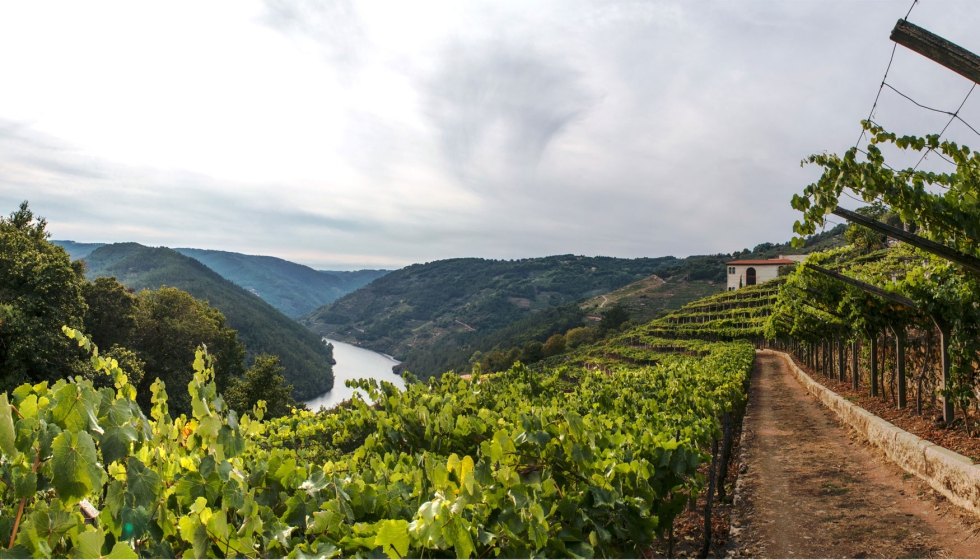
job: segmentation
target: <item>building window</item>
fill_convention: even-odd
[[[729,267],[728,268],[728,274],[732,275],[735,274],[735,267],[731,266]]]
[[[746,286],[756,285],[756,271],[753,267],[749,267],[746,271]]]

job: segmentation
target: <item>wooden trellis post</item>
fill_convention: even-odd
[[[877,345],[877,333],[871,332],[869,334],[870,366],[870,389],[872,397],[878,397],[878,392],[877,367],[878,366]]]
[[[857,337],[852,343],[851,356],[852,384],[853,390],[857,391],[859,388],[858,363],[859,349],[859,342]]]
[[[949,348],[951,332],[949,326],[942,321],[933,318],[937,326],[941,336],[940,345],[941,365],[943,388],[948,388],[950,384],[950,359]],[[943,408],[943,419],[947,426],[954,420],[954,408],[952,400],[942,396]]]
[[[843,342],[840,336],[836,337],[836,342],[838,354],[838,379],[841,383],[845,381],[845,350]]]
[[[906,385],[906,366],[905,351],[906,333],[904,328],[893,328],[896,339],[896,363],[897,385],[897,405],[899,409],[903,409],[907,406]]]

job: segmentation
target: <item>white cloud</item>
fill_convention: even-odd
[[[845,150],[857,137],[859,120],[866,117],[892,48],[887,33],[908,7],[908,0],[869,2],[583,2],[436,2],[267,0],[247,2],[141,4],[7,3],[0,10],[0,202],[11,210],[24,198],[50,222],[54,236],[85,241],[126,241],[271,254],[325,268],[393,266],[458,256],[510,258],[560,253],[649,256],[727,251],[788,238],[795,215],[787,201],[819,172],[798,163],[812,152]],[[888,81],[925,104],[955,109],[970,86],[964,79],[900,47]],[[919,4],[911,20],[972,50],[980,12],[968,1]],[[938,132],[946,122],[885,91],[875,119],[903,133]],[[979,92],[961,114],[976,125],[980,120]],[[956,123],[949,134],[975,145],[975,135]]]

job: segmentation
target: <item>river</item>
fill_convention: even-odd
[[[333,347],[333,356],[337,364],[333,366],[334,386],[332,390],[310,400],[305,403],[311,410],[316,411],[322,407],[329,409],[346,400],[350,399],[355,391],[368,401],[367,396],[363,391],[346,387],[345,381],[349,379],[371,378],[392,383],[400,388],[404,388],[404,381],[392,372],[392,367],[400,363],[389,356],[346,343],[324,338],[324,341],[329,342]]]

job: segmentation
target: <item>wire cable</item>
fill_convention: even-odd
[[[898,45],[896,42],[890,55],[889,61],[871,109],[866,120],[870,121],[873,116],[882,91],[884,87],[891,67],[894,60],[895,53]],[[918,0],[913,0],[913,1],[904,19],[907,21],[910,14],[918,2]],[[854,145],[855,149],[857,146],[865,136],[865,132],[862,127],[861,133]]]
[[[907,21],[910,14],[913,9],[917,4],[919,0],[913,0],[913,2],[908,11],[904,19]]]
[[[886,80],[892,64],[897,47],[897,42],[893,47],[892,52],[878,91],[871,109],[866,120],[870,121],[873,116],[882,91],[886,83]],[[861,132],[858,139],[854,145],[855,149],[857,146],[865,136],[865,130],[862,128]]]
[[[976,83],[973,83],[969,91],[955,112],[939,134],[940,139],[947,129],[952,123],[954,120],[958,119],[962,122],[974,132],[980,135],[975,129],[958,116],[959,111],[961,110],[976,87]],[[935,150],[931,147],[923,155],[913,169],[916,170],[929,153]],[[938,154],[944,160],[955,165],[956,164],[942,154]]]
[[[958,114],[971,94],[977,83],[975,83],[955,112],[946,111],[927,106],[918,102],[889,84],[885,83],[884,85],[902,97],[908,100],[919,107],[927,110],[952,116],[949,122],[940,134],[940,137],[953,120],[959,120],[973,132],[980,137],[980,131],[961,118]]]

